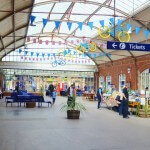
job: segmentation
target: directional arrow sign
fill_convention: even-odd
[[[150,44],[146,44],[136,43],[130,43],[116,42],[108,41],[107,44],[107,49],[116,50],[122,50],[137,51],[144,51],[142,52],[146,51],[149,51],[150,53]]]

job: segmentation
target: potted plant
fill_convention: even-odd
[[[85,111],[86,109],[83,105],[82,103],[76,101],[76,97],[74,93],[71,103],[70,101],[69,103],[67,102],[68,103],[63,103],[61,109],[62,110],[67,112],[67,118],[70,119],[79,119],[80,115],[81,110],[82,111]]]

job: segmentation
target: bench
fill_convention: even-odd
[[[11,93],[13,94],[9,97],[7,97],[5,98],[6,104],[6,108],[9,103],[10,103],[12,107],[12,103],[18,103],[18,107],[20,106],[21,108],[21,105],[23,102],[25,107],[25,103],[30,102],[35,102],[35,103],[37,102],[38,103],[38,107],[42,107],[42,103],[47,103],[49,108],[49,105],[50,107],[51,101],[44,101],[44,97],[39,95],[39,96],[31,94],[32,93],[28,94],[28,93],[22,95],[21,93],[15,92],[16,93]]]

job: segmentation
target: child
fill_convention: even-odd
[[[57,93],[55,87],[52,93],[53,105],[55,102]]]

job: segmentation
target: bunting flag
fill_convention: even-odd
[[[43,17],[43,29],[45,27],[48,21],[48,19],[44,19]]]
[[[140,27],[136,27],[135,29],[136,33],[136,35],[138,35],[141,29]]]
[[[25,55],[29,54],[28,53],[28,51],[25,51]]]
[[[98,57],[97,56],[96,52],[94,55],[94,58]]]
[[[78,22],[78,26],[81,31],[82,31],[83,22]]]
[[[30,18],[31,24],[29,25],[33,26],[33,22],[35,21],[36,16],[32,16],[31,14]]]
[[[59,21],[55,21],[55,26],[58,31],[58,29],[59,27],[61,22]]]
[[[49,43],[49,41],[47,40],[45,42],[47,46]]]
[[[99,55],[101,58],[103,55],[103,53],[101,51]]]
[[[67,55],[67,51],[65,49],[64,54],[65,57]]]
[[[109,19],[112,25],[114,25],[114,18],[111,18]]]
[[[48,53],[48,57],[50,57],[50,53]]]
[[[27,42],[30,42],[30,37],[27,37]]]
[[[22,49],[19,49],[19,53],[23,52],[22,51]]]
[[[131,28],[132,26],[132,25],[128,23],[126,23],[126,28],[128,32]]]
[[[34,52],[31,52],[31,56],[33,56]]]
[[[89,57],[92,57],[92,54],[89,54]]]
[[[93,28],[93,22],[88,22],[88,25],[92,31]]]
[[[67,22],[68,29],[71,30],[72,24],[72,22]]]
[[[39,53],[36,53],[37,58],[39,55]]]
[[[101,26],[104,28],[104,20],[101,20],[99,21]]]
[[[42,53],[42,57],[46,56],[44,55],[46,54]]]
[[[36,39],[33,39],[33,43],[36,43]]]
[[[53,54],[54,58],[56,56],[54,52]]]
[[[71,51],[72,50],[68,49],[68,53],[71,53]]]
[[[42,40],[39,40],[39,44],[42,44]]]
[[[123,21],[120,19],[118,19],[118,23],[117,23],[119,27],[121,25]]]
[[[146,40],[147,38],[148,40],[149,32],[148,30],[144,30]]]

